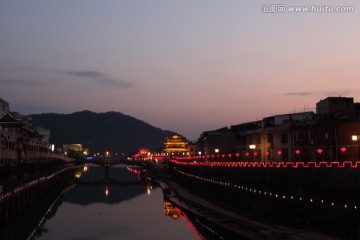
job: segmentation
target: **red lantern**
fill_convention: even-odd
[[[228,157],[231,158],[232,156],[232,154],[228,154]]]
[[[340,148],[341,152],[345,153],[347,150],[347,148],[346,147],[342,147]]]
[[[298,155],[302,152],[298,149],[296,149],[295,152],[296,155]]]
[[[324,149],[319,148],[318,150],[317,148],[317,152],[318,154],[322,154],[323,150]]]
[[[239,157],[241,155],[238,153],[236,153],[236,157]]]
[[[282,151],[280,150],[278,150],[277,153],[278,155],[282,155]]]
[[[270,152],[268,151],[265,152],[266,156],[269,156]]]
[[[254,152],[253,155],[256,156],[259,154],[256,152]]]
[[[245,153],[246,157],[247,157],[251,154],[248,152]]]

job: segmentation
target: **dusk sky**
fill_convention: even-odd
[[[191,140],[197,139],[201,132],[261,119],[273,115],[315,110],[316,102],[330,96],[354,97],[355,102],[360,102],[360,1],[287,1],[215,0],[0,0],[0,98],[10,103],[10,109],[25,115],[33,113],[71,113],[76,111],[89,110],[96,112],[118,111],[144,121],[159,128],[175,131]],[[290,12],[291,6],[351,6],[354,10],[349,12]],[[279,4],[284,4],[285,9],[279,12]]]

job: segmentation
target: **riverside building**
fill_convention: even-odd
[[[312,112],[308,112],[285,114],[266,117],[261,120],[233,125],[229,129],[225,128],[217,130],[205,132],[201,135],[198,145],[200,150],[209,154],[215,154],[216,150],[221,153],[237,153],[234,160],[245,161],[359,161],[360,159],[360,103],[354,103],[353,98],[337,97],[329,97],[316,103],[316,113]]]
[[[64,160],[66,156],[55,154],[51,151],[51,147],[49,140],[50,131],[41,127],[38,130],[32,129],[31,118],[23,116],[20,114],[14,112],[10,112],[9,104],[0,98],[0,165],[36,162],[44,161],[56,158]]]

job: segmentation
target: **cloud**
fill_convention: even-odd
[[[19,85],[28,86],[39,86],[43,84],[43,82],[39,81],[30,80],[14,79],[0,79],[0,85]]]
[[[70,71],[68,72],[64,72],[67,73],[69,75],[78,77],[93,78],[101,78],[106,77],[106,75],[100,72],[96,71]]]
[[[101,72],[97,71],[67,71],[62,73],[67,75],[80,78],[91,79],[99,83],[104,84],[111,87],[130,87],[132,84],[127,81],[120,79],[114,79]]]
[[[20,66],[9,69],[5,69],[10,73],[12,77],[4,77],[0,78],[0,85],[7,86],[16,86],[14,85],[23,86],[40,86],[48,83],[52,84],[58,82],[62,82],[65,80],[71,80],[62,77],[59,81],[59,75],[87,80],[91,81],[104,86],[114,88],[123,88],[132,86],[131,82],[121,79],[117,79],[113,78],[102,72],[98,71],[75,71],[59,70],[26,66]]]
[[[313,93],[309,92],[289,92],[291,93],[286,93],[283,95],[292,96],[306,96],[313,95]]]

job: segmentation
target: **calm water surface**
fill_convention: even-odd
[[[106,240],[119,239],[185,239],[202,239],[186,217],[177,211],[171,211],[167,213],[172,216],[167,216],[164,207],[164,202],[162,190],[145,183],[136,183],[138,176],[125,169],[127,167],[109,167],[108,172],[102,167],[90,167],[87,172],[81,172],[80,182],[75,188],[64,195],[61,203],[52,217],[46,221],[41,228],[42,230],[36,234],[35,239],[42,240],[62,240],[66,239],[83,240],[102,239]]]

